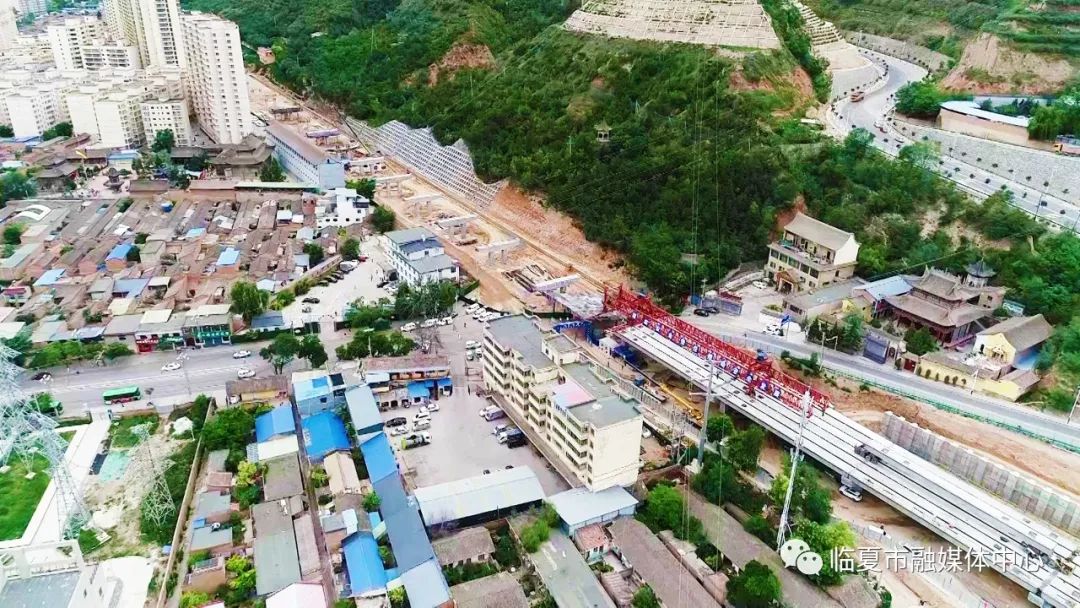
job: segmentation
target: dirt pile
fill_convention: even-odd
[[[1075,75],[1075,70],[1066,59],[1052,59],[1045,55],[1024,52],[1011,48],[994,34],[982,33],[966,46],[959,62],[942,81],[942,86],[947,89],[983,93],[1022,93],[1027,94],[1050,93],[1058,91]]]
[[[459,70],[468,68],[475,69],[489,69],[495,65],[495,59],[489,48],[485,45],[458,42],[436,63],[429,66],[428,86],[435,86],[442,75],[452,78],[454,73]]]

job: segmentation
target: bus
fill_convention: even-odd
[[[103,402],[108,405],[138,400],[141,399],[141,392],[138,386],[130,386],[128,387],[122,387],[108,390],[103,393]]]

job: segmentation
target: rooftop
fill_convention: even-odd
[[[526,365],[536,368],[545,368],[555,365],[542,350],[543,334],[530,318],[522,315],[514,315],[498,318],[488,323],[487,331],[498,345],[516,352],[520,355]]]
[[[267,132],[272,138],[285,144],[308,162],[314,164],[320,164],[333,160],[331,156],[313,143],[287,126],[275,120],[269,120],[267,127]]]
[[[388,476],[373,484],[375,491],[381,500],[380,511],[386,524],[388,536],[399,568],[405,571],[435,557],[423,523],[418,513],[415,500],[406,494],[399,476]]]
[[[466,518],[475,515],[507,509],[543,499],[545,494],[534,472],[528,466],[517,466],[510,469],[495,470],[489,473],[416,489],[414,493],[426,526],[433,526]]]
[[[390,372],[447,371],[450,367],[449,356],[423,353],[397,357],[374,357],[367,359],[364,363],[364,372]]]
[[[273,593],[301,580],[298,551],[290,513],[285,512],[279,504],[273,501],[252,506],[252,513],[255,525],[254,555],[256,574],[256,589],[259,596]]]
[[[631,518],[620,518],[609,527],[614,543],[639,576],[652,588],[665,607],[670,608],[720,608],[720,604],[715,600],[683,565],[645,525]]]
[[[584,488],[575,488],[552,495],[548,499],[562,520],[572,527],[627,509],[635,507],[638,501],[626,490],[619,486],[615,486],[596,492]]]
[[[598,428],[602,428],[627,421],[642,416],[637,408],[639,402],[616,393],[612,385],[596,376],[590,365],[583,363],[569,363],[562,368],[572,380],[568,380],[564,386],[574,383],[593,397],[590,401],[569,403],[563,407],[573,416]],[[559,408],[558,393],[555,405]]]
[[[229,511],[231,506],[231,495],[228,493],[212,492],[201,492],[196,497],[193,518],[196,520],[201,519],[225,512]]]
[[[855,238],[853,234],[839,229],[824,223],[800,212],[783,229],[789,232],[834,251],[839,249]]]
[[[978,118],[992,122],[1025,128],[1026,129],[1030,121],[1029,117],[1021,116],[1010,116],[980,109],[978,104],[973,101],[961,100],[951,100],[940,104],[943,109]]]
[[[359,433],[367,429],[374,429],[381,428],[383,423],[381,415],[371,390],[367,385],[361,385],[346,391],[346,397],[347,409],[354,429]]]
[[[267,311],[253,318],[250,325],[252,329],[275,329],[287,327],[283,314],[279,311]]]
[[[411,605],[422,606],[442,606],[451,600],[451,596],[443,572],[433,556],[414,567],[407,569],[400,575]]]
[[[53,269],[48,270],[44,273],[33,283],[34,287],[50,286],[58,282],[62,278],[65,273],[65,269],[61,268]]]
[[[383,235],[391,241],[400,246],[412,242],[436,238],[435,234],[429,229],[422,227],[411,228],[387,232]]]
[[[810,310],[816,307],[841,301],[850,298],[854,289],[863,286],[863,280],[853,279],[832,284],[816,289],[785,296],[785,300],[789,306],[795,307],[802,311]]]
[[[455,267],[455,260],[446,254],[424,257],[417,260],[409,260],[408,263],[414,270],[420,274],[425,274],[439,271]]]
[[[906,294],[913,288],[902,275],[895,275],[890,277],[876,281],[871,282],[855,287],[853,291],[864,292],[870,296],[875,301],[879,301],[889,296],[894,296]]]
[[[495,546],[487,529],[482,527],[469,527],[455,532],[449,536],[432,541],[433,549],[441,565],[445,566],[476,559],[478,557],[494,554]]]
[[[221,251],[216,263],[219,266],[226,266],[236,264],[239,258],[240,251],[231,247],[229,247]]]
[[[311,582],[301,582],[292,584],[267,598],[265,604],[266,608],[327,608],[327,599],[322,584]]]
[[[232,532],[230,528],[224,527],[215,530],[211,527],[207,526],[194,529],[189,547],[189,551],[198,551],[215,547],[232,544]]]
[[[282,404],[267,412],[256,417],[255,424],[256,441],[261,442],[266,441],[275,436],[282,435],[295,432],[295,422],[291,404]]]
[[[0,588],[0,606],[7,608],[52,608],[68,606],[74,594],[81,574],[77,571],[73,571],[9,580]]]
[[[450,591],[457,608],[528,608],[529,603],[520,585],[513,576],[505,572],[500,572],[496,574],[453,586]]]
[[[361,531],[353,534],[346,538],[342,547],[345,564],[345,570],[349,583],[350,597],[361,597],[368,594],[375,594],[385,589],[388,579],[378,549],[378,545],[371,532]]]
[[[297,454],[290,454],[267,460],[267,470],[264,480],[264,497],[266,501],[271,501],[303,494],[304,488]]]
[[[397,462],[387,436],[380,432],[373,437],[363,442],[360,447],[370,478],[373,483],[380,481],[388,476],[397,474]]]
[[[112,249],[105,259],[110,260],[125,260],[128,253],[133,247],[133,245],[129,243],[121,243],[112,248]]]
[[[330,411],[323,411],[302,419],[303,437],[306,452],[311,460],[320,461],[330,453],[341,450],[349,450],[351,446],[343,421],[334,413]]]
[[[1022,351],[1047,341],[1053,333],[1053,327],[1045,319],[1042,314],[1026,317],[1012,317],[978,333],[979,336],[988,336],[1002,334],[1012,347],[1018,351]]]

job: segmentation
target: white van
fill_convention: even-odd
[[[428,328],[435,327],[438,322],[438,319],[427,319],[421,323],[420,327],[424,328]]]
[[[474,340],[469,340],[465,342],[465,348],[468,349],[475,349],[480,347],[480,343],[478,341]]]
[[[426,419],[415,420],[412,425],[412,431],[415,432],[426,430],[430,428],[431,424],[430,419],[424,418]]]
[[[430,422],[430,414],[425,410],[423,410],[414,415],[413,420],[414,425],[422,421],[426,422]]]
[[[416,330],[417,326],[416,322],[410,322],[405,324],[401,327],[401,331],[408,332]]]

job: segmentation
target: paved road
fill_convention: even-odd
[[[900,372],[886,365],[880,365],[862,357],[848,355],[802,342],[790,342],[786,338],[766,335],[730,325],[720,315],[703,319],[690,315],[682,317],[691,323],[724,339],[754,348],[760,348],[776,354],[786,350],[799,357],[808,357],[812,353],[824,354],[821,362],[829,369],[879,383],[914,396],[926,402],[934,401],[1005,424],[1017,426],[1031,432],[1075,446],[1080,447],[1080,426],[1067,424],[1064,419],[1039,412],[1029,407],[970,393],[961,389],[924,379],[907,372]]]
[[[925,69],[903,60],[863,49],[863,54],[874,60],[877,65],[888,65],[888,73],[883,83],[866,94],[863,101],[854,104],[846,98],[830,106],[827,116],[830,126],[844,135],[856,127],[864,129],[875,135],[874,146],[891,156],[895,156],[903,146],[914,142],[899,132],[891,122],[895,100],[895,93],[906,83],[923,79],[927,73]],[[1005,187],[1014,193],[1014,203],[1027,212],[1044,217],[1062,227],[1075,230],[1080,219],[1080,208],[1058,197],[1046,194],[1021,182],[1013,181],[943,154],[939,159],[945,162],[936,168],[936,172],[957,184],[962,189],[981,200]]]

